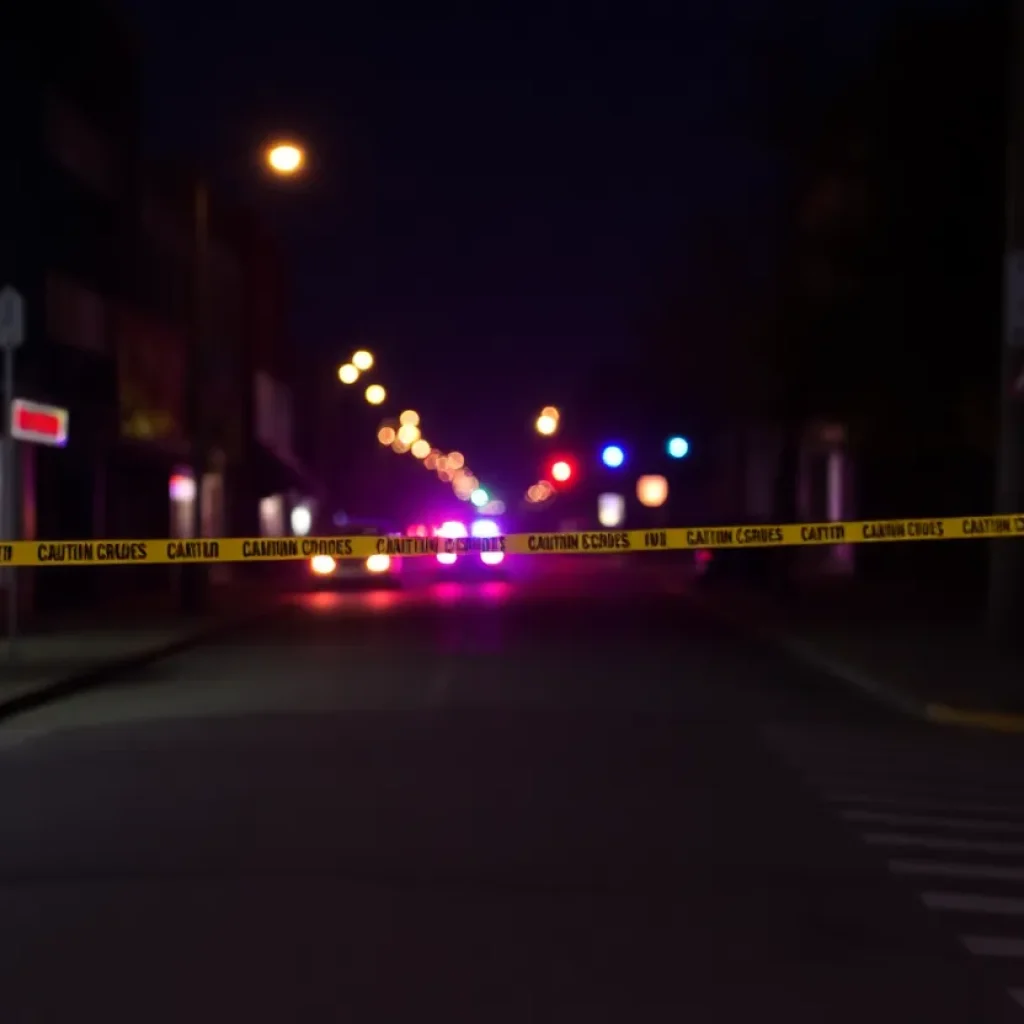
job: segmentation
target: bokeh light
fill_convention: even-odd
[[[360,374],[358,368],[349,362],[339,367],[337,374],[339,381],[344,384],[350,384],[355,383],[358,379]]]
[[[457,470],[463,468],[466,461],[464,456],[461,452],[453,451],[447,455],[447,464],[450,469]]]
[[[554,494],[554,488],[547,480],[541,480],[534,484],[527,490],[526,497],[527,501],[533,503],[541,503],[549,499]]]
[[[303,149],[294,143],[288,142],[280,142],[269,146],[266,155],[267,163],[271,170],[278,174],[285,175],[291,175],[301,170],[305,162],[305,154]]]
[[[542,414],[536,419],[535,428],[538,433],[544,436],[551,436],[558,430],[558,420],[546,414]]]
[[[414,410],[409,409],[404,411],[400,414],[399,421],[401,425],[406,426],[418,427],[420,424],[420,415]]]
[[[429,442],[421,438],[413,442],[411,449],[411,454],[418,459],[426,459],[429,455],[431,451]]]
[[[659,507],[664,504],[668,496],[668,483],[664,476],[657,475],[646,475],[639,478],[637,482],[636,491],[637,497],[641,504],[647,507]]]
[[[397,433],[398,438],[405,444],[410,446],[420,439],[421,435],[418,427],[410,424],[403,424],[399,429]]]
[[[570,466],[565,460],[559,460],[552,465],[551,470],[553,479],[557,482],[563,483],[568,481],[573,473]]]
[[[689,443],[684,437],[678,436],[672,436],[667,443],[667,451],[671,458],[680,459],[686,457],[689,452]]]
[[[379,443],[385,446],[389,446],[393,444],[396,439],[397,434],[394,428],[390,426],[382,426],[379,430],[377,436]]]
[[[431,449],[431,450],[424,460],[424,465],[427,470],[434,471],[438,468],[438,461],[441,456],[441,452],[437,449]]]
[[[625,460],[625,454],[622,448],[618,445],[611,444],[607,446],[603,449],[601,457],[604,465],[610,468],[618,468],[622,466]]]
[[[605,493],[598,496],[598,519],[601,526],[607,529],[613,529],[622,525],[625,517],[625,499],[623,495],[612,493]]]
[[[450,483],[453,479],[453,472],[445,468],[437,468],[437,475],[439,480],[444,483]]]
[[[374,364],[374,358],[370,352],[366,350],[359,350],[352,355],[351,363],[361,372],[365,372],[372,368]]]
[[[380,405],[385,401],[387,396],[386,391],[380,384],[370,384],[364,393],[366,401],[372,405]]]
[[[410,451],[410,445],[406,443],[399,438],[396,438],[392,444],[391,447],[394,452],[398,454],[404,454]]]
[[[472,491],[470,497],[472,504],[478,508],[484,507],[488,502],[490,500],[487,492],[483,487],[478,487]]]

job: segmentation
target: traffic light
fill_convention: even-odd
[[[666,449],[669,456],[675,459],[681,459],[687,456],[689,452],[690,445],[687,439],[681,436],[676,435],[669,438],[666,444]]]

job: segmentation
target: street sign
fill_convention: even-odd
[[[22,399],[14,399],[11,405],[11,436],[15,439],[59,447],[67,444],[69,416],[67,410],[59,407],[30,402]]]
[[[0,349],[15,349],[24,342],[24,300],[20,293],[10,285],[6,285],[0,292]]]

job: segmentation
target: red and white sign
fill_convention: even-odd
[[[11,434],[15,439],[54,446],[63,446],[67,443],[69,419],[68,411],[63,408],[35,403],[16,398],[11,405]]]

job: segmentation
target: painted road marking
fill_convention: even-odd
[[[878,846],[902,846],[934,851],[974,853],[997,856],[1017,856],[1024,855],[1024,843],[1005,842],[926,836],[902,833],[867,833],[860,837],[867,845]]]
[[[764,730],[770,747],[797,773],[830,814],[841,820],[866,847],[883,855],[888,871],[909,886],[919,904],[945,924],[959,943],[980,964],[1001,964],[999,983],[1016,1006],[1024,1009],[1024,766],[1017,749],[1002,746],[982,752],[969,741],[947,739],[937,745],[932,738],[906,733],[887,734],[846,726],[824,736],[810,735],[807,727],[787,725]]]
[[[978,831],[1024,832],[1024,822],[1011,822],[989,819],[951,818],[922,815],[853,810],[840,812],[840,816],[847,822],[887,825],[897,827],[932,827]]]
[[[994,896],[974,893],[927,891],[920,894],[921,901],[930,910],[966,913],[979,915],[1002,916],[1024,916],[1024,899],[1018,898]]]
[[[1024,958],[1024,939],[1011,938],[998,936],[978,936],[969,935],[961,936],[961,940],[971,953],[978,956],[1002,958]]]

